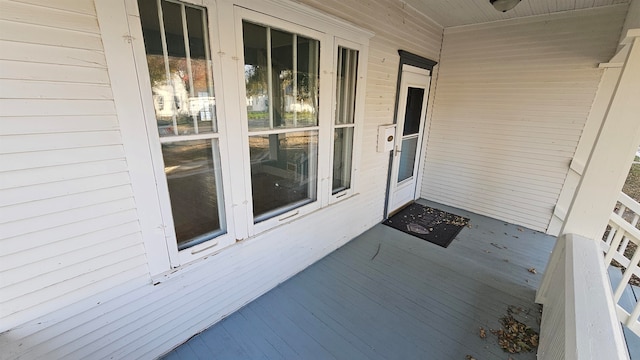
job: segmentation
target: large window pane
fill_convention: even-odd
[[[270,73],[268,69],[268,59],[269,52],[267,49],[267,28],[243,21],[244,49],[245,66],[244,64],[246,92],[246,101],[249,129],[270,129],[270,108],[269,85],[268,77]]]
[[[218,145],[216,140],[197,140],[163,144],[162,148],[175,228],[179,249],[194,245],[223,232],[223,228],[220,216],[222,208],[217,199],[222,199],[220,186],[216,174],[219,170],[217,151]]]
[[[338,58],[336,99],[337,103],[336,110],[336,124],[349,124],[354,122],[355,98],[357,78],[358,51],[340,47],[338,49]]]
[[[139,0],[139,6],[152,89],[159,134],[161,137],[216,132],[215,107],[207,31],[205,10],[168,1],[160,1],[160,9],[157,1],[147,1]]]
[[[309,39],[298,35],[296,36],[297,46],[296,52],[297,63],[296,80],[295,87],[296,91],[293,97],[295,103],[291,105],[290,109],[294,117],[293,126],[297,127],[310,126],[316,126],[318,123],[318,73],[319,69],[318,65],[319,57],[319,42],[315,40]]]
[[[275,134],[250,136],[249,140],[251,164],[251,175],[253,199],[253,207],[255,222],[261,221],[294,208],[316,200],[317,145],[318,137],[318,131],[306,131]]]
[[[318,126],[318,84],[319,62],[319,42],[296,34],[250,23],[245,21],[243,27],[245,70],[246,100],[249,130],[254,131],[284,128]]]
[[[347,189],[350,188],[351,182],[352,161],[353,143],[353,127],[335,128],[334,141],[333,171],[332,192],[334,194]]]

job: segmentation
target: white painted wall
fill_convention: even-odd
[[[251,239],[247,239],[197,263],[189,265],[158,285],[152,286],[146,263],[154,250],[145,248],[137,213],[158,210],[131,180],[142,169],[127,163],[120,129],[131,119],[118,119],[112,93],[93,0],[29,0],[0,2],[0,129],[0,220],[0,278],[0,358],[154,358],[246,304],[381,220],[389,155],[376,152],[376,126],[392,122],[398,64],[398,48],[437,60],[443,29],[399,2],[372,0],[364,8],[357,0],[301,1],[378,33],[370,42],[360,194]]]
[[[591,107],[603,70],[598,68],[599,63],[608,61],[614,53],[627,9],[626,4],[595,9],[446,29],[431,119],[421,192],[425,198],[525,226],[535,230],[546,231]]]
[[[99,292],[135,279],[145,279],[148,273],[133,194],[110,86],[98,23],[92,0],[79,1],[38,2],[44,6],[4,1],[0,3],[0,201],[0,332]]]

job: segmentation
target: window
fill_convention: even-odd
[[[358,136],[362,115],[363,59],[369,34],[293,3],[266,0],[242,2],[243,6],[193,0],[137,0],[141,24],[131,24],[134,53],[139,71],[138,85],[142,90],[150,157],[154,163],[154,179],[166,241],[170,265],[176,267],[212,253],[236,242],[320,209],[338,198],[347,199],[353,193],[358,153]],[[334,30],[354,41],[349,41],[336,37]]]
[[[251,180],[254,222],[259,222],[317,200],[318,120],[319,41],[293,33],[243,21],[244,67],[251,170]]]
[[[358,51],[339,46],[337,52],[336,107],[333,142],[332,194],[334,195],[350,188],[351,184],[353,148],[355,123],[355,115],[358,57]]]
[[[139,8],[145,44],[146,57],[154,100],[154,107],[171,207],[178,250],[182,250],[218,236],[226,231],[219,151],[219,137],[215,115],[215,102],[206,13],[205,9],[164,0],[154,1],[139,1]]]

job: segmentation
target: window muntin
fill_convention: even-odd
[[[164,0],[149,1],[139,0],[139,8],[158,130],[168,189],[178,250],[182,250],[206,241],[226,232],[222,186],[222,179],[213,87],[212,64],[210,55],[206,9]]]
[[[319,119],[318,114],[320,42],[302,35],[281,30],[243,20],[244,67],[251,170],[251,183],[254,223],[260,222],[317,200]]]
[[[333,144],[332,194],[334,195],[350,188],[351,184],[353,149],[355,122],[355,113],[358,59],[359,54],[358,50],[349,49],[338,45],[337,54],[335,124],[334,129]]]

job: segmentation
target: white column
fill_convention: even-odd
[[[625,43],[629,43],[629,51],[621,72],[620,78],[582,176],[560,234],[578,234],[591,239],[597,239],[602,235],[627,175],[636,149],[640,141],[640,29],[629,30]]]
[[[548,299],[549,288],[555,269],[560,263],[560,256],[565,234],[577,234],[587,238],[597,240],[603,233],[630,168],[633,156],[640,141],[640,101],[637,96],[640,92],[640,28],[629,31],[623,43],[629,47],[623,62],[620,76],[606,111],[581,177],[566,215],[555,247],[545,270],[545,274],[537,292],[536,303],[545,304]]]

